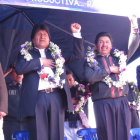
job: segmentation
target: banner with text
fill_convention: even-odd
[[[116,15],[127,16],[131,14],[131,13],[135,14],[140,15],[139,9],[140,1],[138,0],[101,0],[0,0],[0,4],[18,5],[23,6],[39,7],[44,8],[48,8],[61,9],[68,10],[85,12],[98,13],[109,14]]]

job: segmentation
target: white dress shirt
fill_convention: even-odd
[[[39,81],[39,83],[38,90],[42,90],[50,88],[56,88],[56,86],[52,84],[51,84],[46,80],[40,78]],[[50,67],[44,67],[44,70],[43,71],[49,75],[49,76],[54,77],[54,73]],[[42,58],[46,58],[45,49],[41,49],[35,48],[39,50],[41,57]],[[42,62],[40,58],[40,62],[42,66]]]

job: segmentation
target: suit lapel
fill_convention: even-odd
[[[33,50],[31,52],[32,57],[35,58],[39,58],[41,56],[39,50],[35,48],[33,48]]]
[[[53,59],[53,58],[49,49],[47,49],[45,50],[46,56],[46,58],[49,59]]]
[[[54,60],[51,54],[51,52],[48,48],[44,51],[46,52],[46,57],[47,59],[51,59]],[[55,74],[56,69],[56,67],[52,69]]]

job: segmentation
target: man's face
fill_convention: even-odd
[[[97,44],[95,46],[99,53],[100,54],[105,56],[109,55],[112,48],[112,43],[109,37],[107,36],[103,36],[99,38]]]
[[[72,87],[72,85],[73,87],[75,82],[73,77],[72,74],[67,74],[67,78],[69,86],[70,89]]]
[[[35,47],[40,48],[38,49],[43,49],[47,47],[48,47],[49,43],[50,39],[49,41],[49,36],[47,32],[44,30],[40,30],[38,31],[37,31],[32,41]]]

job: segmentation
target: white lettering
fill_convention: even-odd
[[[76,6],[84,6],[84,5],[80,5],[80,3],[82,4],[82,2],[78,2],[80,1],[78,0],[29,0],[33,2],[37,2],[42,3],[40,2],[44,3],[42,2],[46,3],[57,4],[68,5],[70,5],[73,6],[71,5]],[[93,2],[93,0],[88,0],[87,2],[87,6],[90,7],[91,7],[91,6]]]
[[[54,3],[54,0],[50,0],[50,3]]]
[[[58,0],[55,0],[56,5],[57,4],[60,4],[60,0],[56,1]]]
[[[62,0],[62,4],[64,4],[64,1]]]
[[[70,5],[73,5],[73,1],[75,0],[70,1],[72,0],[69,0]]]
[[[44,0],[44,2],[49,2],[49,0]]]
[[[65,5],[69,5],[68,2],[68,0],[66,0],[66,1]]]
[[[78,2],[78,0],[75,0],[74,6],[75,5],[80,6]]]
[[[88,0],[87,3],[87,7],[94,7],[93,0]]]

